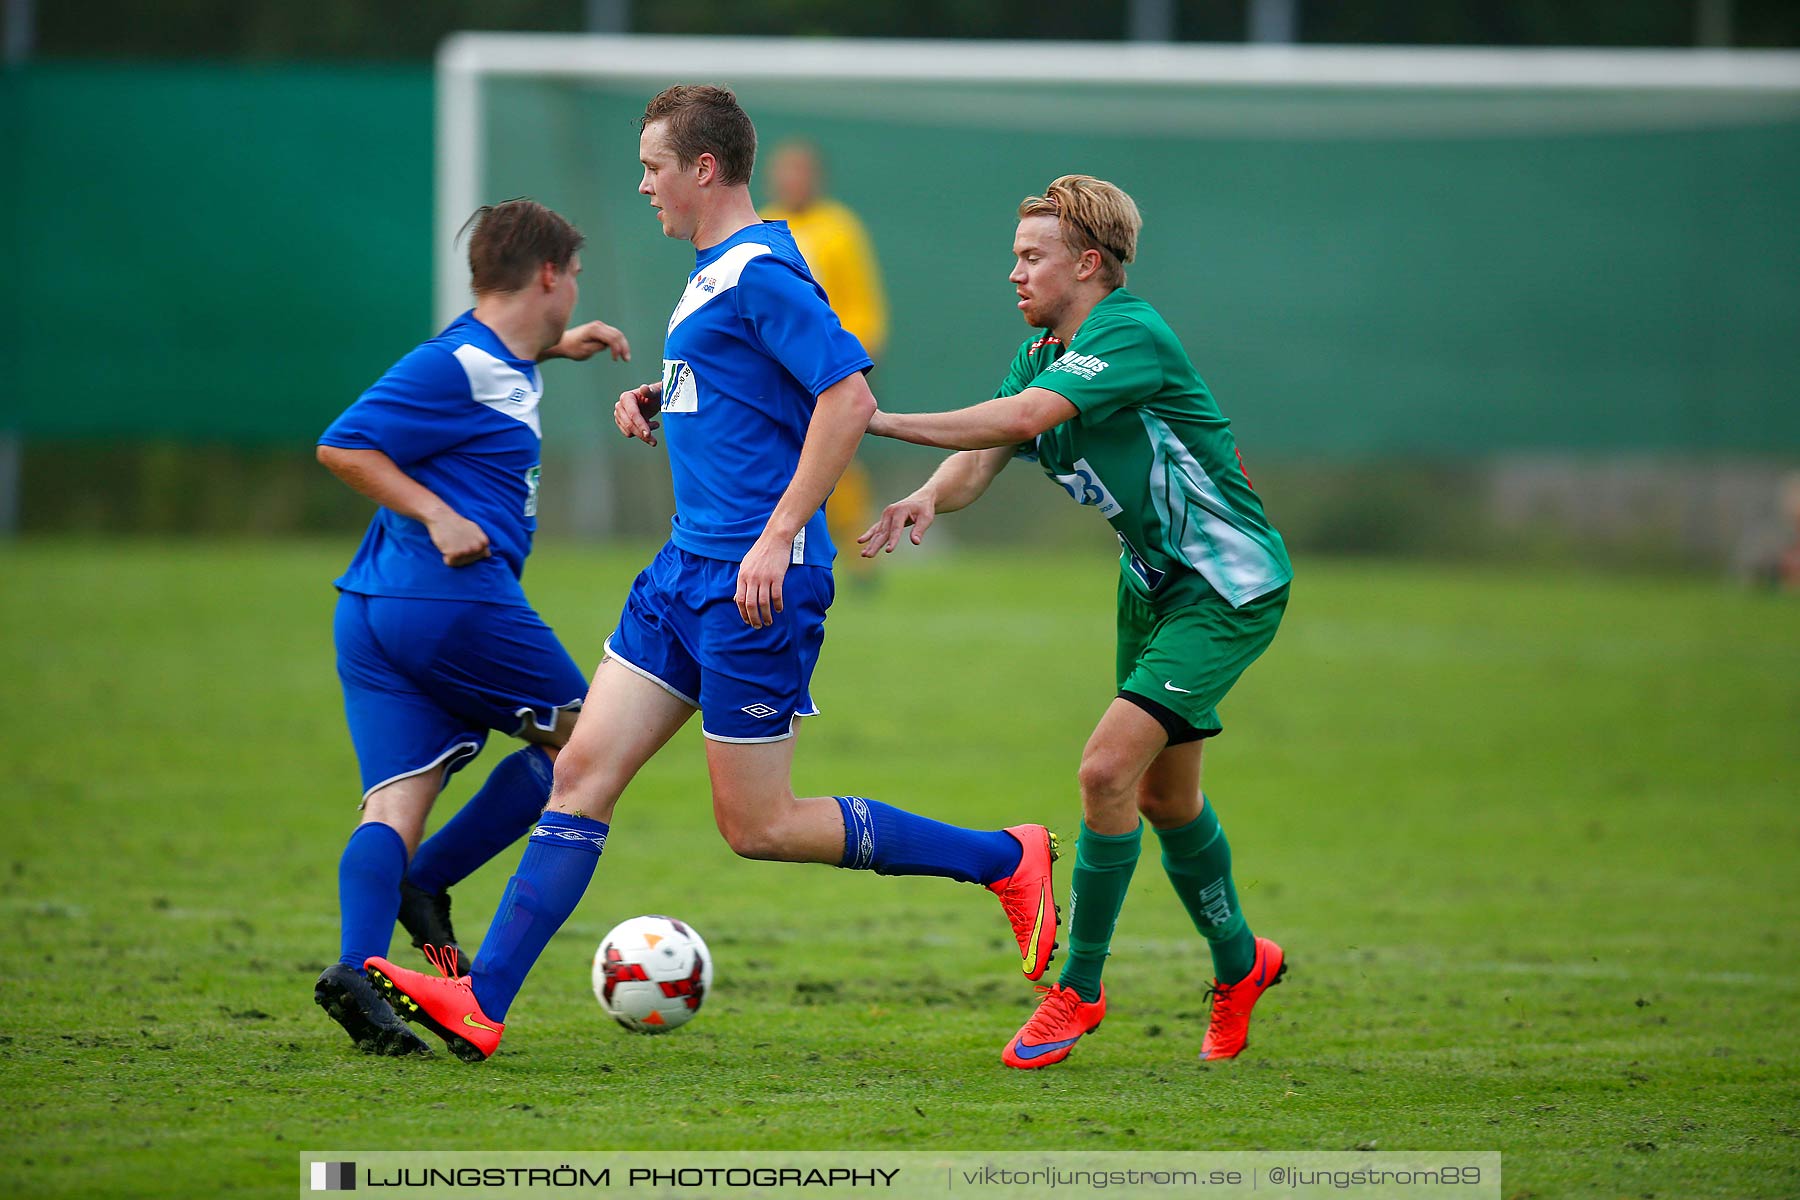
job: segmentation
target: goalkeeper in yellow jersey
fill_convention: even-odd
[[[887,308],[874,248],[861,221],[847,206],[824,195],[824,170],[817,148],[805,141],[790,141],[779,146],[771,157],[770,172],[773,202],[764,206],[760,214],[765,220],[784,220],[843,327],[859,340],[872,360],[881,361],[887,330]],[[861,462],[854,459],[841,477],[826,506],[828,528],[835,543],[848,546],[871,520],[873,501],[869,474]],[[859,581],[871,580],[870,562],[859,556],[845,555],[838,566]]]

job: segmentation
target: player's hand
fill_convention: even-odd
[[[735,598],[741,617],[747,624],[759,629],[773,624],[773,616],[783,610],[783,584],[793,544],[765,531],[741,562]]]
[[[614,409],[615,425],[625,437],[639,439],[649,446],[658,444],[652,432],[659,427],[659,422],[650,419],[650,414],[658,411],[663,384],[659,380],[621,393]]]
[[[622,331],[599,320],[593,320],[565,331],[554,351],[557,355],[576,361],[585,361],[603,349],[609,351],[614,361],[630,361],[629,343]]]
[[[445,565],[452,567],[460,567],[491,557],[489,537],[479,525],[455,513],[451,513],[427,524],[428,532],[435,547],[439,550]]]
[[[921,544],[925,533],[935,519],[935,502],[929,498],[915,494],[887,506],[873,526],[856,540],[862,546],[861,557],[870,558],[881,552],[892,553],[906,528],[911,527],[910,539],[915,546]]]

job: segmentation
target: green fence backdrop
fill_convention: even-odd
[[[0,427],[33,438],[179,439],[255,443],[309,443],[332,415],[424,332],[429,320],[432,88],[429,70],[38,65],[0,73],[0,218],[8,277],[0,302],[8,369],[0,390]]]

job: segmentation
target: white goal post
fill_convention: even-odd
[[[483,200],[484,82],[501,77],[576,80],[644,80],[647,86],[685,80],[863,81],[1102,84],[1350,89],[1539,89],[1708,93],[1800,93],[1800,53],[1779,51],[1498,49],[836,39],[460,33],[445,39],[436,57],[435,318],[444,322],[467,306],[468,271],[454,234]]]

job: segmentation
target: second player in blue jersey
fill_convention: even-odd
[[[578,292],[582,236],[565,218],[528,199],[481,208],[471,223],[469,255],[476,306],[397,362],[329,427],[320,438],[319,460],[379,506],[347,571],[340,578],[334,636],[348,722],[362,775],[363,811],[339,861],[340,957],[315,983],[315,1000],[367,1052],[399,1055],[428,1049],[368,986],[363,963],[386,953],[397,914],[417,945],[432,944],[448,962],[458,961],[446,890],[526,832],[535,822],[550,792],[553,759],[569,735],[588,681],[526,599],[519,580],[535,534],[540,458],[540,359],[586,359],[603,348],[624,359],[630,350],[621,332],[597,320],[566,329]],[[501,760],[465,808],[421,845],[424,822],[447,778],[479,753],[491,729],[527,743]]]
[[[613,413],[621,433],[653,445],[666,436],[677,505],[669,542],[634,583],[570,740],[557,760],[553,792],[467,978],[434,978],[373,957],[368,973],[403,1014],[432,1028],[469,1062],[492,1055],[524,976],[583,895],[604,847],[616,804],[636,773],[698,710],[702,720],[716,820],[731,849],[748,858],[826,864],[898,875],[930,875],[981,884],[999,896],[1018,943],[1026,977],[1040,978],[1052,953],[1057,920],[1050,877],[1055,842],[1041,824],[989,831],[965,830],[855,795],[796,798],[791,779],[797,722],[815,711],[809,688],[832,595],[830,542],[821,508],[856,449],[876,405],[863,374],[871,361],[833,313],[783,224],[761,222],[749,194],[756,131],[729,90],[684,84],[655,96],[642,118],[640,193],[649,199],[666,236],[692,242],[697,259],[670,319],[661,379],[623,394]]]

